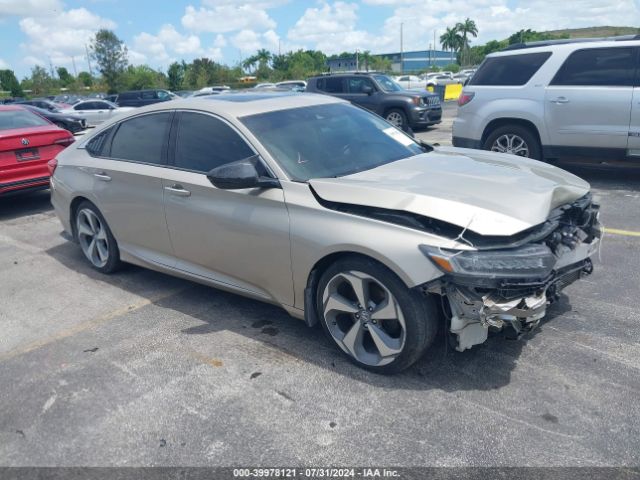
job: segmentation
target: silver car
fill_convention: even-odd
[[[444,327],[460,352],[486,340],[489,328],[508,330],[518,335],[534,328],[563,287],[592,271],[591,255],[596,251],[600,236],[597,205],[592,202],[588,184],[575,176],[545,163],[498,153],[428,146],[417,142],[377,116],[332,96],[255,91],[166,102],[139,109],[102,126],[62,152],[52,164],[52,202],[65,230],[71,234],[92,266],[100,272],[112,273],[125,261],[276,304],[312,326],[319,322],[336,345],[358,365],[382,373],[398,372],[414,363],[431,344],[438,329]]]

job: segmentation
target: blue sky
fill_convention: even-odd
[[[35,65],[65,66],[73,73],[74,61],[77,71],[87,70],[85,47],[99,27],[112,29],[128,45],[130,62],[165,69],[173,61],[204,56],[232,65],[263,47],[273,52],[304,48],[318,48],[329,54],[343,51],[370,50],[375,53],[398,51],[400,46],[400,24],[403,24],[405,50],[426,49],[446,28],[467,17],[476,20],[480,33],[475,43],[504,38],[523,27],[539,30],[600,25],[632,26],[640,24],[640,0],[572,0],[563,2],[543,0],[297,0],[174,0],[165,2],[156,0],[0,0],[0,68],[12,68],[21,79]]]

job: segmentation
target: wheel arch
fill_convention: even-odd
[[[408,122],[410,121],[410,115],[408,106],[404,102],[396,101],[397,102],[392,102],[384,104],[382,110],[382,115],[385,119],[388,113],[392,110],[399,110],[403,112]]]
[[[334,263],[344,258],[353,257],[357,257],[378,263],[392,271],[408,288],[412,288],[407,283],[407,278],[401,271],[398,266],[392,263],[386,263],[371,255],[353,250],[340,250],[325,255],[316,261],[310,271],[307,277],[307,282],[304,291],[304,316],[305,322],[310,328],[319,322],[314,304],[315,300],[315,294],[319,280],[324,272]]]
[[[517,125],[527,129],[533,133],[537,140],[540,147],[542,148],[542,143],[540,133],[536,125],[529,120],[515,117],[505,117],[491,120],[484,128],[481,138],[481,145],[483,146],[490,134],[498,128],[509,125]]]
[[[86,197],[80,195],[73,198],[70,204],[69,211],[69,217],[72,231],[71,233],[74,241],[77,241],[76,214],[79,206],[85,201],[92,204],[96,209],[98,208],[92,200]]]

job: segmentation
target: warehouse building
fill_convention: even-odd
[[[441,68],[456,61],[455,53],[439,50],[425,50],[421,51],[411,51],[400,53],[400,52],[372,55],[391,60],[392,71],[400,73],[411,73],[424,71],[433,66]],[[327,64],[331,72],[366,70],[367,67],[360,57],[358,60],[354,54],[353,56],[327,60]]]

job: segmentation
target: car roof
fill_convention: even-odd
[[[0,105],[0,111],[7,111],[24,110],[26,109],[22,106],[17,104],[3,104],[5,105]]]
[[[539,46],[534,42],[523,47],[515,48],[510,48],[489,54],[487,57],[495,57],[527,54],[547,52],[565,52],[586,49],[613,47],[636,47],[640,46],[640,40],[610,40],[576,39],[573,41],[568,41],[560,43],[540,42]]]
[[[209,95],[179,99],[154,104],[136,109],[135,113],[175,109],[190,109],[207,111],[225,117],[237,117],[274,111],[320,105],[349,102],[329,95],[306,93],[264,91],[260,92],[242,91],[238,92],[229,92],[224,95]]]

